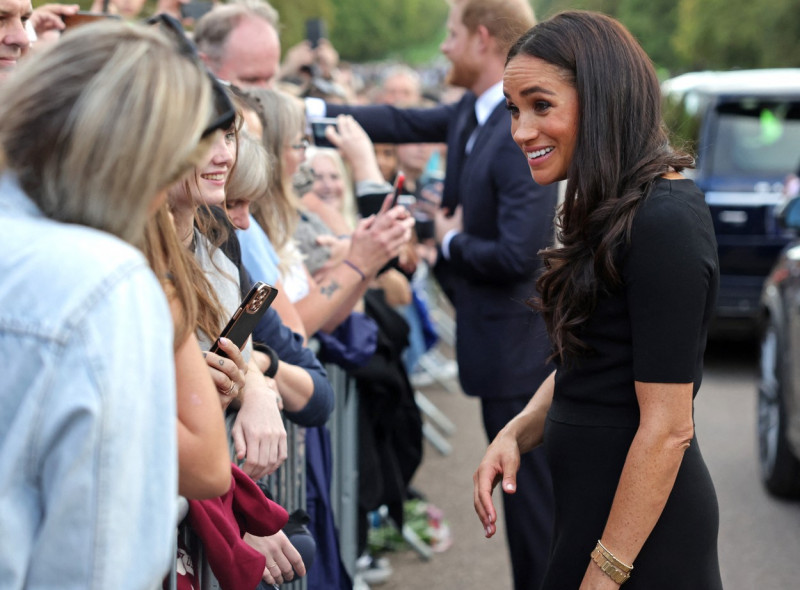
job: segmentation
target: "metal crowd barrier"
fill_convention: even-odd
[[[357,551],[357,502],[358,482],[357,437],[358,401],[354,383],[340,367],[328,364],[325,368],[333,388],[336,401],[335,408],[327,424],[331,434],[333,461],[333,475],[331,485],[331,496],[335,521],[338,528],[341,558],[350,576],[354,574]],[[261,480],[267,486],[275,501],[286,509],[290,514],[297,509],[306,509],[306,473],[305,428],[285,420],[288,454],[287,460],[277,471]],[[199,539],[193,537],[190,542],[201,549],[195,566],[200,590],[219,590],[220,587],[203,554]],[[300,578],[280,586],[287,590],[307,590],[306,578]],[[166,588],[172,590],[178,588],[174,567],[168,576]],[[181,498],[178,523],[182,521],[188,509],[185,499]]]
[[[328,423],[333,449],[333,472],[331,490],[331,496],[335,520],[339,533],[340,554],[343,564],[352,578],[355,572],[355,563],[357,558],[358,496],[358,399],[354,380],[349,378],[343,368],[329,364],[325,367],[334,390],[336,400],[335,409]]]

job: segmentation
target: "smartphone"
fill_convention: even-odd
[[[336,127],[337,122],[335,118],[325,117],[313,117],[308,120],[311,127],[312,135],[315,145],[321,147],[334,147],[332,143],[325,137],[325,131],[329,125],[330,126]]]
[[[405,177],[404,173],[402,171],[398,171],[394,184],[391,205],[390,209],[394,207],[398,204],[398,200],[401,194],[404,185]]]
[[[359,196],[356,199],[358,212],[361,217],[367,217],[378,214],[382,208],[386,199],[386,193],[382,194],[370,194]],[[392,189],[391,208],[398,204],[404,204],[404,198],[411,195],[405,195],[401,194],[403,189],[405,178],[404,173],[398,172]]]
[[[317,48],[321,39],[327,38],[326,25],[324,20],[319,18],[312,18],[306,20],[305,24],[306,28],[306,38],[309,42],[313,50]]]
[[[68,29],[85,24],[102,20],[111,19],[117,19],[121,18],[117,15],[100,12],[83,11],[79,11],[72,15],[62,15],[61,18],[65,25],[66,29]]]
[[[256,282],[222,331],[220,336],[229,339],[242,349],[258,322],[273,302],[278,292],[275,288],[263,282]],[[219,339],[216,340],[209,351],[227,358],[227,354],[219,347]]]
[[[180,4],[180,13],[181,19],[194,19],[195,21],[199,19],[213,8],[213,2],[200,0],[192,0],[188,2]]]

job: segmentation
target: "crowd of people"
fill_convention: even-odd
[[[432,283],[452,302],[456,324],[455,354],[462,391],[480,399],[488,450],[475,475],[475,509],[489,538],[497,531],[492,489],[502,481],[506,533],[515,589],[612,588],[630,579],[631,588],[717,588],[715,495],[693,434],[692,411],[717,281],[713,230],[700,193],[680,173],[692,158],[671,149],[661,128],[657,81],[645,53],[617,22],[596,13],[566,12],[537,25],[527,0],[452,0],[442,50],[451,67],[442,85],[403,64],[385,68],[377,78],[341,61],[329,40],[281,48],[279,15],[265,0],[234,0],[187,19],[179,1],[160,0],[153,15],[142,15],[143,2],[110,0],[92,8],[108,17],[68,27],[79,6],[55,3],[33,9],[28,0],[0,0],[0,235],[7,254],[0,266],[0,347],[11,368],[0,408],[0,587],[157,588],[176,576],[178,588],[199,588],[202,562],[224,590],[254,589],[305,578],[311,590],[367,587],[342,560],[331,495],[331,413],[339,403],[324,367],[338,364],[353,382],[358,399],[357,553],[367,568],[378,562],[368,548],[369,515],[380,509],[402,528],[405,502],[421,495],[410,484],[423,458],[422,417],[414,395],[421,361],[438,343],[428,301]],[[268,480],[290,454],[286,423],[303,427],[307,506],[290,515],[278,502]],[[219,335],[252,287],[266,283],[275,298],[243,344]],[[564,204],[557,206],[560,181],[567,181]]]

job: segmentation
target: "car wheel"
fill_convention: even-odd
[[[800,463],[792,454],[786,439],[786,416],[784,396],[785,392],[785,376],[783,357],[784,351],[778,328],[770,317],[762,335],[759,390],[758,395],[758,432],[759,456],[762,479],[766,488],[773,494],[786,497],[800,497]]]

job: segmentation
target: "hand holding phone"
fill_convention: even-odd
[[[316,49],[318,47],[320,40],[327,37],[325,21],[319,18],[306,19],[306,37],[312,49]]]
[[[273,302],[278,292],[274,287],[262,282],[256,282],[220,334],[220,338],[224,337],[232,341],[241,351],[258,322]],[[211,347],[210,352],[228,358],[227,354],[219,346],[218,338]]]
[[[330,125],[337,129],[337,119],[330,117],[313,117],[308,120],[311,127],[314,144],[319,147],[336,147],[326,138],[325,131]]]
[[[119,20],[121,18],[118,15],[101,12],[79,11],[74,14],[66,14],[60,15],[63,21],[66,29],[68,29],[93,22],[109,19]]]
[[[213,8],[213,2],[205,0],[190,0],[189,2],[181,3],[179,8],[181,17],[183,19],[189,19],[198,20]]]
[[[396,206],[404,185],[405,179],[405,174],[401,171],[398,170],[393,189],[392,198],[390,209]]]

